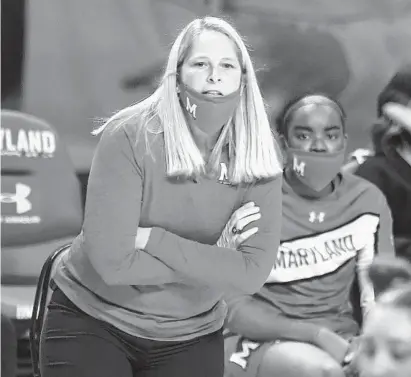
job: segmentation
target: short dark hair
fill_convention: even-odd
[[[345,122],[346,114],[344,109],[340,103],[329,95],[324,93],[316,92],[311,92],[300,95],[294,97],[285,104],[280,111],[276,118],[276,127],[279,134],[284,135],[285,134],[293,113],[301,107],[296,106],[299,102],[303,102],[304,99],[309,97],[318,96],[322,97],[327,100],[331,103],[337,108],[341,115],[342,120],[344,129],[345,129]],[[293,109],[294,105],[297,108]]]

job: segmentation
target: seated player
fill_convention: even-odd
[[[354,315],[354,309],[350,299],[354,282],[358,277],[361,311],[365,317],[374,304],[374,293],[367,274],[368,267],[377,253],[394,255],[391,214],[384,196],[378,188],[364,179],[347,173],[339,173],[344,161],[347,141],[344,110],[335,100],[320,94],[302,96],[290,102],[282,111],[277,123],[287,156],[283,185],[283,217],[281,243],[270,276],[261,291],[253,296],[241,295],[226,297],[229,311],[226,323],[226,377],[269,377],[344,376],[343,364],[357,341],[350,343],[358,335],[360,326]],[[239,208],[228,223],[221,239],[233,242],[242,242],[241,229],[255,219],[255,210],[250,217],[250,208]]]
[[[411,265],[398,257],[398,260],[386,260],[373,265],[370,272],[370,277],[375,286],[382,288],[382,293],[377,299],[376,307],[364,323],[360,346],[355,362],[361,377],[409,377],[411,368]]]
[[[380,188],[386,197],[393,216],[393,232],[397,255],[405,258],[411,261],[411,150],[411,63],[399,69],[381,92],[378,98],[377,111],[380,120],[374,127],[372,132],[375,155],[368,158],[358,167],[356,174],[370,181]]]

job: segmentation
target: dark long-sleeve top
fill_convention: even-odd
[[[374,156],[370,157],[362,164],[359,167],[356,174],[366,179],[376,185],[385,195],[393,217],[393,233],[395,238],[397,250],[397,254],[411,261],[411,166],[398,152],[395,146],[396,144],[394,140],[399,136],[394,135],[383,140],[381,147],[381,151]]]
[[[253,295],[233,295],[227,298],[229,312],[226,323],[229,330],[252,340],[261,341],[271,341],[282,339],[318,344],[319,331],[323,328],[327,328],[347,338],[356,335],[359,329],[354,314],[351,298],[351,292],[356,276],[358,279],[360,302],[353,303],[361,307],[364,317],[374,305],[374,290],[367,274],[368,269],[376,254],[395,255],[392,237],[392,222],[391,213],[384,196],[378,188],[366,180],[347,173],[339,176],[334,180],[335,190],[329,195],[317,200],[306,199],[298,195],[287,181],[283,180],[283,212],[281,242],[276,259],[266,283],[260,291]]]
[[[92,316],[105,321],[134,336],[160,340],[185,340],[213,332],[222,327],[226,313],[226,306],[222,297],[228,292],[254,293],[264,284],[273,264],[279,243],[281,223],[281,177],[245,185],[234,186],[227,183],[225,172],[228,154],[223,154],[220,174],[215,178],[204,176],[198,180],[174,179],[166,177],[164,142],[163,135],[146,132],[135,124],[129,124],[116,128],[107,128],[103,133],[93,161],[89,179],[83,230],[73,242],[69,255],[56,273],[55,280],[60,289],[82,310]],[[259,231],[236,250],[214,246],[233,211],[251,200],[261,207],[261,219],[250,226],[258,226]],[[138,226],[153,228],[145,250],[135,250],[135,239]]]

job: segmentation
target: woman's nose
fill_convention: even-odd
[[[222,81],[221,80],[221,76],[217,67],[212,67],[211,66],[210,71],[208,78],[208,82],[209,81],[214,83]]]
[[[316,138],[313,142],[311,146],[311,151],[316,152],[326,152],[327,150],[326,144],[322,138]]]

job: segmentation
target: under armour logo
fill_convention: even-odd
[[[312,211],[309,215],[309,221],[312,223],[317,222],[321,223],[323,222],[325,217],[325,213],[324,212],[320,212],[317,214],[316,212]]]
[[[196,119],[196,113],[197,105],[193,103],[191,106],[189,97],[187,97],[187,103],[186,108],[188,112],[194,118],[192,119]]]
[[[21,214],[27,212],[31,210],[32,206],[31,202],[27,199],[31,192],[31,188],[27,185],[20,183],[16,183],[16,193],[1,193],[1,203],[16,203],[16,208],[17,214]]]
[[[293,159],[293,170],[299,175],[303,177],[305,174],[305,169],[306,163],[303,161],[299,162],[297,158],[297,157],[294,156]]]

